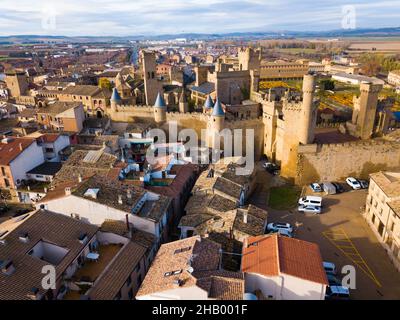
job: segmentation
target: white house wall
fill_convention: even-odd
[[[38,146],[36,141],[27,148],[16,158],[12,161],[10,165],[15,185],[17,182],[17,180],[23,180],[27,178],[26,173],[29,171],[45,162],[43,153],[42,148]]]
[[[245,282],[246,292],[254,293],[257,290],[261,290],[264,296],[267,297],[278,300],[324,300],[326,287],[321,284],[301,279],[290,275],[284,274],[280,276],[275,276],[269,277],[253,273],[245,273]]]
[[[106,206],[99,203],[71,195],[61,198],[52,200],[41,204],[45,204],[47,210],[59,213],[71,217],[71,214],[78,214],[83,221],[94,225],[101,226],[105,220],[109,220],[126,221],[126,214],[128,214],[129,223],[132,223],[135,228],[142,231],[148,232],[154,235],[158,238],[159,236],[158,224],[154,222],[129,213]]]

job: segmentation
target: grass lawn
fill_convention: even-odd
[[[292,209],[297,206],[298,200],[301,194],[301,188],[292,186],[282,187],[271,188],[270,192],[269,203],[269,207],[276,210],[287,210]]]

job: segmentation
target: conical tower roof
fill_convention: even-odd
[[[224,116],[225,114],[225,113],[220,102],[218,98],[217,98],[216,102],[214,106],[212,115],[215,116]]]
[[[112,101],[120,101],[122,100],[119,93],[118,94],[118,90],[115,88],[114,88],[112,93],[111,100]]]
[[[161,94],[162,93],[158,93],[158,94],[154,107],[159,108],[166,108],[166,105],[164,100]]]
[[[207,109],[212,109],[214,104],[214,103],[210,95],[208,95],[207,99],[204,105],[204,108]]]

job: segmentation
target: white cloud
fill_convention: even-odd
[[[291,0],[112,0],[66,0],[62,1],[44,0],[0,0],[0,35],[21,34],[48,34],[71,35],[121,35],[154,34],[188,32],[202,32],[207,33],[241,31],[310,30],[321,30],[336,29],[340,27],[342,6],[354,3],[357,10],[358,27],[377,27],[390,25],[394,26],[398,25],[398,20],[393,12],[400,10],[400,1],[349,0],[305,0],[301,1]],[[56,30],[47,30],[42,28],[42,21],[47,12],[55,12],[56,18]]]

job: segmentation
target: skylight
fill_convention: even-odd
[[[91,188],[89,189],[85,192],[84,197],[90,197],[94,199],[97,199],[98,194],[100,190],[101,189],[95,188]]]

